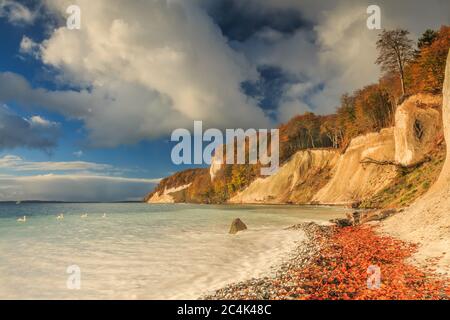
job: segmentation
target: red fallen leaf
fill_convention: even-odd
[[[448,299],[450,295],[450,284],[446,281],[437,278],[427,270],[421,270],[406,263],[405,259],[411,256],[418,247],[392,238],[378,235],[369,227],[349,227],[342,229],[336,229],[331,237],[319,235],[317,241],[323,245],[319,256],[314,262],[303,269],[295,270],[295,278],[298,282],[297,286],[303,288],[300,299]],[[371,265],[377,265],[381,271],[381,288],[371,290],[367,286],[367,268]]]

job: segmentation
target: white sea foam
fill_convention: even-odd
[[[0,207],[0,298],[40,299],[193,299],[230,283],[270,274],[305,236],[299,231],[284,230],[288,226],[306,220],[317,219],[323,221],[342,214],[342,210],[334,208],[270,207],[217,207],[184,205],[102,204],[95,205],[40,204]],[[68,290],[66,284],[68,276],[65,271],[69,265],[78,265],[81,271],[81,290]],[[227,233],[231,220],[239,216],[248,226],[249,230],[233,235]],[[24,214],[28,215],[27,224],[16,223],[16,217]],[[55,215],[64,211],[64,220],[56,221]],[[80,219],[80,212],[89,212],[89,219]],[[109,213],[103,218],[103,212]]]

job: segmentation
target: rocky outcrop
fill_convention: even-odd
[[[325,187],[320,190],[313,199],[314,202],[325,204],[347,204],[361,201],[379,191],[389,184],[396,177],[396,171],[394,166],[383,166],[372,163],[363,164],[362,161],[368,159],[379,161],[393,161],[395,154],[394,128],[382,129],[379,133],[372,133],[353,139],[344,154],[340,156],[335,173],[332,178]]]
[[[419,94],[409,98],[400,106],[396,109],[394,134],[395,140],[395,161],[400,164],[406,166],[414,164],[423,160],[430,151],[436,137],[442,130],[440,113],[432,107],[441,107],[442,101],[439,97],[431,95]]]
[[[332,150],[306,150],[297,152],[285,165],[281,167],[277,173],[271,176],[263,178],[259,178],[251,183],[247,188],[230,199],[229,203],[247,203],[256,204],[261,203],[268,204],[291,203],[306,203],[310,201],[314,195],[331,177],[332,171],[336,164],[339,157],[338,151]]]
[[[149,203],[168,203],[191,202],[196,199],[188,198],[189,189],[198,183],[203,178],[206,176],[209,182],[209,171],[205,168],[199,168],[197,169],[188,169],[183,171],[177,172],[174,174],[161,180],[154,190],[144,198],[144,202]]]
[[[384,220],[393,215],[397,213],[397,209],[382,209],[380,210],[370,210],[360,211],[346,212],[346,219],[335,219],[330,221],[341,227],[350,226],[356,226],[367,223],[372,222],[378,222]]]
[[[398,177],[398,168],[409,169],[429,159],[430,150],[434,147],[437,136],[442,135],[441,115],[437,110],[441,103],[441,98],[429,95],[420,94],[408,98],[396,111],[394,127],[354,138],[343,154],[333,149],[315,149],[298,151],[272,176],[258,178],[250,183],[245,189],[231,197],[220,197],[219,204],[228,199],[228,203],[265,204],[304,204],[308,203],[341,205],[356,204],[371,206],[370,200],[392,187]],[[214,188],[227,188],[223,185],[215,186],[214,182],[222,173],[224,157],[214,156],[209,169],[194,169],[184,171],[162,180],[154,192],[147,197],[146,201],[152,203],[192,202],[197,203],[215,203],[216,199],[210,196]]]
[[[164,189],[164,191],[162,192],[156,192],[151,195],[147,201],[147,203],[175,203],[175,199],[174,196],[175,194],[188,188],[192,184],[188,184],[184,185],[168,189]]]
[[[229,234],[235,234],[239,232],[247,229],[247,227],[243,221],[242,223],[242,220],[238,218],[236,218],[232,223],[230,227]]]
[[[439,111],[435,109],[441,105],[441,99],[435,96],[420,94],[411,97],[398,107],[395,116],[395,127],[384,129],[376,133],[372,133],[354,138],[345,152],[341,155],[332,150],[306,150],[297,152],[275,175],[265,178],[258,178],[245,189],[230,199],[229,203],[271,204],[288,203],[308,203],[342,205],[355,204],[365,201],[393,183],[398,174],[397,167],[408,166],[423,161],[435,145],[436,138],[442,131]]]
[[[418,263],[425,262],[431,258],[435,260],[439,271],[450,275],[450,252],[447,251],[450,247],[450,148],[447,148],[447,155],[445,164],[437,181],[429,190],[425,195],[403,212],[394,216],[385,222],[382,230],[405,240],[420,243],[420,246],[415,258]],[[450,52],[447,63],[443,93],[443,102],[442,113],[444,133],[447,144],[450,142]]]

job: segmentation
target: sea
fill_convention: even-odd
[[[274,274],[276,269],[305,238],[303,232],[288,230],[289,226],[308,221],[325,223],[330,219],[344,216],[346,209],[337,207],[316,206],[210,205],[121,203],[0,203],[0,299],[196,299],[231,283]],[[249,228],[235,235],[227,233],[234,218],[240,218]],[[26,222],[17,221],[25,217]]]

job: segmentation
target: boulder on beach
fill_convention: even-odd
[[[239,232],[247,229],[247,227],[243,221],[242,223],[242,220],[238,218],[237,218],[232,222],[229,233],[231,234],[235,234]]]
[[[352,222],[348,219],[344,218],[336,218],[338,219],[334,219],[330,220],[330,222],[341,228],[352,226]]]

